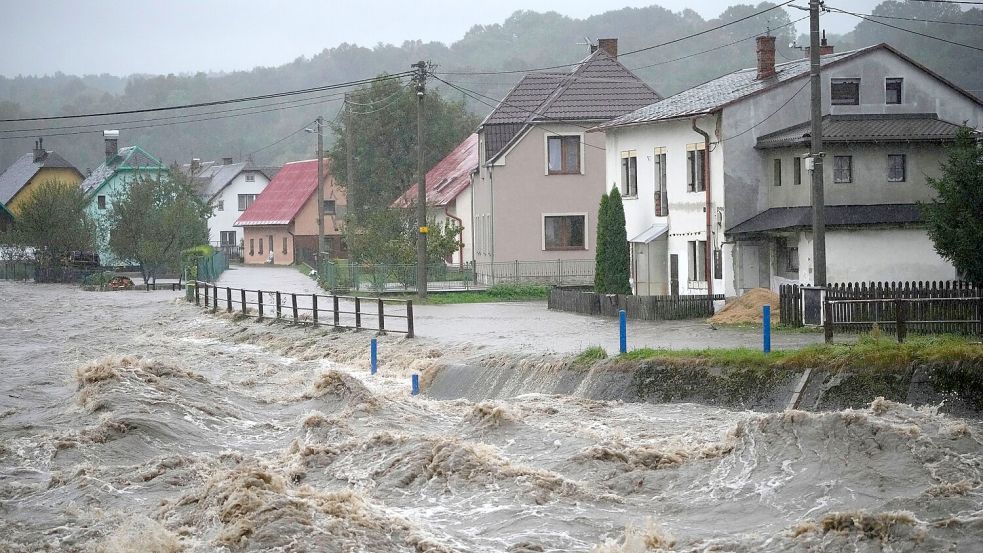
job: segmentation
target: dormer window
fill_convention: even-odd
[[[885,81],[885,104],[902,104],[902,94],[903,78],[887,78]]]
[[[255,175],[251,174],[247,174],[246,176],[245,174],[245,181],[248,182],[254,182],[255,180]]]
[[[860,78],[852,78],[850,79],[831,79],[831,89],[830,96],[832,105],[859,105],[859,96]]]

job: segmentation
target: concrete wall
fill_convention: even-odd
[[[265,264],[270,258],[270,242],[272,237],[273,253],[273,264],[278,265],[290,265],[294,263],[294,241],[292,226],[283,225],[275,226],[254,226],[242,227],[244,236],[244,263],[249,264]],[[284,240],[286,240],[286,253],[284,253]]]
[[[480,172],[474,183],[474,218],[482,220],[482,232],[487,233],[486,247],[479,248],[474,258],[480,262],[532,261],[566,259],[589,259],[594,257],[597,208],[605,187],[604,137],[602,133],[586,133],[584,127],[557,123],[533,126],[492,168],[485,165],[484,136],[479,134]],[[586,214],[585,240],[586,246],[583,250],[545,251],[543,218],[546,214]],[[581,174],[565,175],[546,175],[546,137],[557,134],[574,134],[582,136]]]
[[[222,231],[231,231],[236,233],[235,245],[239,245],[243,237],[243,229],[233,225],[243,212],[238,210],[238,194],[254,194],[258,196],[269,183],[269,179],[262,173],[258,171],[243,171],[230,183],[214,197],[209,200],[214,212],[208,221],[209,239],[214,242],[219,242]],[[255,178],[253,182],[246,182],[247,175],[251,175]],[[221,203],[222,209],[218,207]]]
[[[637,159],[637,196],[624,198],[627,233],[629,240],[657,222],[669,224],[667,243],[661,251],[664,277],[669,280],[669,254],[679,255],[678,277],[680,294],[706,294],[705,282],[688,282],[688,241],[706,240],[706,196],[704,191],[687,192],[687,145],[704,143],[703,136],[694,131],[690,119],[608,130],[606,142],[606,162],[607,188],[614,186],[624,190],[621,173],[621,151],[635,150]],[[730,283],[731,247],[724,244],[723,230],[726,223],[722,200],[724,196],[724,151],[730,144],[717,144],[711,148],[709,159],[711,174],[713,233],[710,242],[713,249],[723,249],[723,278],[714,279],[714,292],[733,295],[733,291],[725,290],[725,283]],[[667,217],[655,217],[655,148],[665,148],[666,160],[667,197],[669,208]],[[711,141],[716,141],[716,117],[711,116],[698,119],[698,127],[711,134]],[[631,266],[656,262],[651,257],[644,261],[637,258],[638,254],[650,256],[660,250],[635,247]],[[648,287],[640,280],[635,293],[645,294]],[[657,291],[652,294],[663,294],[667,291]]]

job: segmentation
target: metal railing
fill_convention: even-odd
[[[549,284],[558,286],[573,285],[590,285],[594,284],[595,260],[591,259],[569,260],[558,259],[554,261],[515,261],[490,263],[486,262],[476,262],[474,269],[476,282],[489,286],[504,283],[527,284]]]
[[[414,338],[413,300],[374,298],[370,299],[351,296],[287,293],[279,291],[249,290],[240,288],[220,287],[208,282],[194,281],[187,300],[211,309],[213,313],[223,308],[228,313],[238,312],[244,315],[256,315],[259,320],[269,318],[303,324],[321,325],[352,329],[362,329],[401,333]]]

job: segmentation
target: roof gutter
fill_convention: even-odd
[[[707,290],[708,300],[712,307],[713,294],[712,247],[713,243],[712,234],[712,192],[710,162],[710,135],[697,126],[697,118],[692,118],[691,123],[692,129],[697,133],[704,137],[704,143],[705,151],[703,173],[704,173],[705,195],[706,233],[705,262],[705,276],[707,284]]]

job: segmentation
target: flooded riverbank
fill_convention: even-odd
[[[762,413],[686,404],[629,403],[532,392],[490,400],[409,396],[409,374],[475,358],[480,348],[384,336],[380,374],[368,375],[368,334],[270,325],[202,314],[170,293],[89,293],[66,287],[0,283],[0,303],[9,306],[0,333],[0,550],[21,551],[455,551],[642,551],[659,547],[691,551],[975,551],[983,530],[983,425],[886,400],[863,409],[812,413]],[[523,362],[528,370],[547,369],[551,359],[530,352]]]

